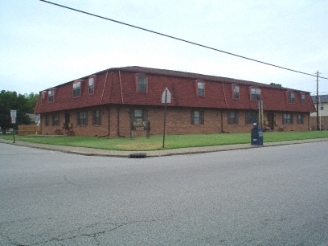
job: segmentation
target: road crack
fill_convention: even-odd
[[[57,236],[41,242],[37,242],[29,245],[30,246],[38,245],[42,245],[47,243],[56,242],[61,243],[59,242],[64,242],[67,240],[72,240],[83,237],[93,238],[93,239],[97,245],[100,245],[101,243],[98,238],[101,235],[112,232],[118,229],[123,227],[141,223],[151,223],[163,221],[166,221],[172,218],[173,215],[171,215],[166,218],[157,219],[141,220],[136,220],[120,223],[113,223],[104,221],[95,223],[82,227],[80,227],[74,230],[61,234]],[[95,230],[90,232],[89,233],[84,231],[87,230]],[[21,245],[17,244],[17,246],[28,246],[26,245]],[[113,228],[105,228],[109,226]]]

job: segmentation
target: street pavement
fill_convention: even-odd
[[[0,143],[0,245],[41,246],[84,245],[259,245],[328,245],[328,190],[327,141],[257,148],[240,149],[188,155],[189,154],[137,159],[101,156],[88,156]]]

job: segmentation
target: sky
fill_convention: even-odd
[[[275,83],[280,84],[284,87],[305,91],[315,94],[317,78],[272,67],[171,39],[55,6],[38,0],[0,0],[0,90],[15,91],[21,94],[41,91],[109,68],[131,66],[140,66],[219,76],[252,81],[266,84]],[[50,0],[53,2],[145,28],[246,57],[315,75],[318,70],[322,77],[328,78],[328,0],[262,0],[162,0]],[[328,80],[319,78],[319,94],[328,94]]]

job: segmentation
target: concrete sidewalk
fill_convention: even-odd
[[[266,143],[262,146],[253,146],[250,144],[243,144],[227,145],[217,146],[197,147],[176,149],[144,151],[124,151],[106,150],[89,148],[79,147],[58,146],[52,145],[30,143],[28,142],[17,141],[14,143],[12,141],[0,139],[0,143],[12,144],[13,145],[30,147],[33,148],[50,150],[83,155],[90,156],[103,156],[126,157],[135,158],[154,157],[189,154],[215,152],[232,150],[267,147],[286,145],[308,143],[317,142],[328,141],[327,137],[322,139],[297,140],[291,141]]]

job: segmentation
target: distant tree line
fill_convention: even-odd
[[[272,83],[269,84],[271,85],[279,87],[283,87],[282,86],[281,84],[272,82]]]
[[[10,114],[10,110],[17,110],[16,122],[15,126],[22,124],[30,124],[30,118],[25,114],[34,112],[34,108],[38,99],[39,93],[21,94],[17,94],[17,92],[8,91],[2,90],[0,94],[0,126],[3,133],[5,134],[6,130],[12,127]]]

